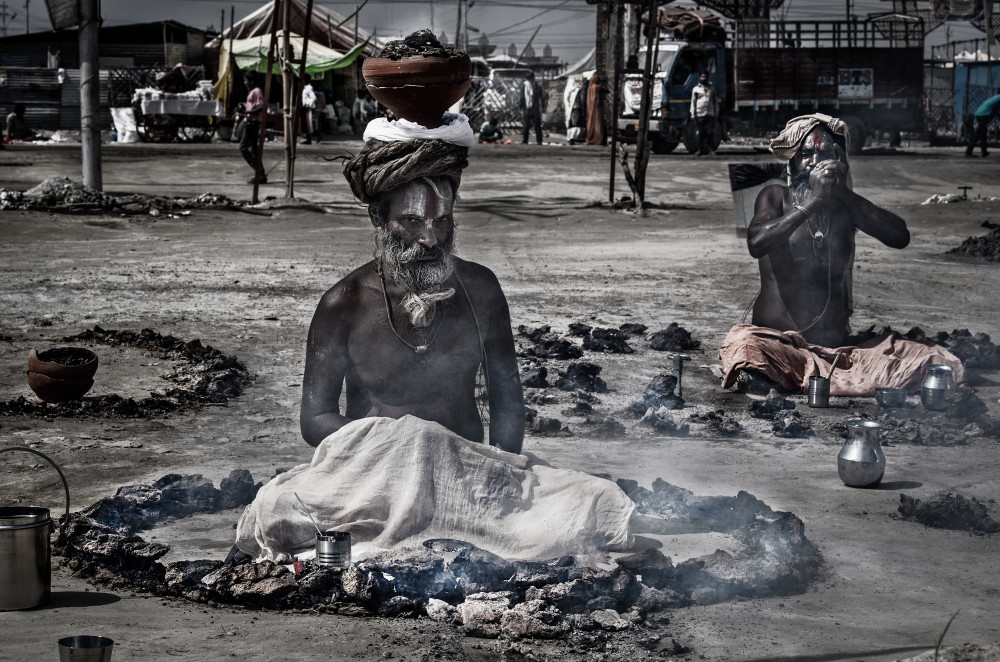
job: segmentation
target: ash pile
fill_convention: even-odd
[[[723,551],[677,563],[654,547],[622,555],[604,567],[588,567],[588,558],[568,556],[542,561],[510,561],[468,544],[449,554],[425,548],[401,548],[383,552],[342,569],[304,562],[301,574],[275,562],[254,562],[238,553],[225,560],[182,560],[165,565],[159,562],[170,547],[137,535],[162,521],[246,505],[260,487],[246,471],[234,471],[218,490],[201,476],[167,475],[151,485],[129,486],[73,516],[55,547],[74,574],[117,590],[135,590],[209,604],[239,605],[250,609],[293,610],[362,616],[423,617],[454,625],[468,636],[511,639],[554,639],[658,628],[668,610],[696,604],[803,592],[819,574],[823,559],[805,535],[802,521],[790,513],[776,512],[744,491],[735,497],[701,497],[657,479],[650,491],[627,479],[618,482],[637,504],[636,526],[650,534],[676,523],[730,534],[741,549],[733,554]]]
[[[969,237],[958,246],[948,250],[946,253],[950,254],[982,259],[993,262],[1000,262],[1000,227],[987,221],[983,223],[983,227],[991,228],[987,234],[975,237]]]
[[[194,409],[207,403],[222,404],[239,395],[254,380],[246,366],[235,357],[228,355],[196,339],[186,341],[168,334],[164,335],[148,328],[137,332],[128,330],[107,330],[97,325],[93,328],[61,340],[68,343],[94,343],[129,347],[149,352],[162,358],[183,361],[182,365],[163,377],[175,386],[163,392],[151,392],[148,397],[137,400],[114,394],[89,397],[58,403],[36,402],[22,396],[0,403],[0,416],[39,416],[127,418],[147,418],[185,409]]]
[[[164,214],[188,215],[191,209],[242,209],[243,205],[223,195],[203,194],[193,198],[172,198],[135,194],[111,194],[102,192],[66,178],[48,178],[37,186],[24,192],[0,188],[0,210],[51,211],[76,213],[87,212],[133,215],[141,214],[153,216]]]

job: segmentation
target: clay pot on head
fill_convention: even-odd
[[[362,69],[367,88],[374,98],[393,112],[397,118],[405,119],[431,129],[442,126],[442,116],[446,110],[463,97],[471,83],[471,60],[467,54],[462,53],[447,57],[429,57],[418,55],[397,59],[374,57],[365,59]]]
[[[27,382],[30,388],[43,401],[56,403],[79,399],[89,391],[94,382],[93,377],[98,367],[98,356],[89,349],[69,347],[60,347],[38,352],[34,349],[29,350]]]

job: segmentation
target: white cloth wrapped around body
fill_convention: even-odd
[[[346,425],[319,444],[311,462],[282,473],[265,485],[242,515],[237,526],[237,547],[257,559],[288,563],[292,556],[315,549],[315,528],[295,495],[299,495],[323,530],[350,531],[355,561],[391,547],[417,547],[430,538],[461,539],[508,559],[542,559],[631,546],[629,520],[635,505],[615,483],[577,471],[554,469],[532,456],[513,454],[459,437],[439,424],[405,415],[402,419],[364,418]]]

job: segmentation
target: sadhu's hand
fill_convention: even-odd
[[[810,187],[817,196],[824,198],[833,198],[846,190],[847,172],[847,166],[843,162],[831,159],[816,164],[811,171],[809,177]]]

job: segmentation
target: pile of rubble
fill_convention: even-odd
[[[943,493],[925,501],[910,497],[904,494],[900,494],[899,516],[904,520],[917,522],[929,527],[952,530],[964,530],[980,535],[1000,533],[1000,523],[989,516],[986,506],[973,497],[965,498],[961,494]],[[990,499],[990,503],[995,503],[995,499]]]
[[[822,561],[814,545],[805,537],[802,521],[790,513],[776,512],[744,491],[733,497],[701,497],[657,479],[650,491],[629,480],[618,482],[636,503],[644,529],[654,533],[658,522],[667,528],[679,522],[729,534],[741,545],[735,555],[723,551],[675,564],[655,548],[619,557],[613,570],[585,566],[572,556],[544,561],[507,561],[485,550],[470,546],[450,555],[423,548],[389,550],[340,570],[305,561],[301,574],[272,562],[255,563],[233,554],[229,560],[183,560],[164,565],[158,562],[170,549],[165,545],[145,540],[136,532],[153,528],[157,522],[247,504],[259,488],[247,471],[234,471],[218,490],[200,476],[166,476],[152,485],[127,487],[72,517],[55,548],[75,574],[118,590],[137,590],[204,603],[241,605],[250,608],[393,616],[424,616],[460,627],[468,636],[517,638],[561,638],[575,632],[628,630],[655,623],[663,610],[695,604],[802,592],[817,575]]]
[[[980,258],[994,262],[1000,261],[1000,228],[995,228],[985,235],[974,237],[969,237],[958,246],[948,250],[947,253],[952,254],[964,255],[970,257]]]
[[[152,392],[148,397],[137,400],[113,394],[89,397],[60,403],[52,403],[29,400],[23,396],[0,403],[0,416],[26,415],[37,416],[135,418],[146,418],[184,409],[196,408],[207,403],[220,404],[238,396],[253,379],[246,367],[237,359],[197,340],[186,341],[148,329],[137,332],[125,330],[106,330],[96,325],[93,329],[61,339],[65,342],[87,342],[131,347],[149,352],[168,360],[178,360],[183,363],[163,378],[177,385],[162,393]]]
[[[978,438],[996,439],[1000,434],[1000,424],[988,414],[987,405],[972,392],[960,392],[947,409],[941,412],[927,410],[920,406],[911,404],[901,408],[887,409],[879,407],[870,401],[851,400],[847,403],[851,418],[860,418],[881,423],[880,440],[883,445],[906,444],[929,446],[950,446],[965,445]],[[842,437],[847,437],[846,423],[841,419],[833,425],[833,433]]]
[[[134,194],[113,195],[102,192],[63,177],[47,179],[37,186],[24,192],[0,188],[0,210],[35,210],[65,212],[84,212],[158,215],[172,213],[186,215],[193,209],[226,209],[259,213],[268,213],[249,208],[223,195],[206,193],[193,198],[171,198]]]

